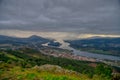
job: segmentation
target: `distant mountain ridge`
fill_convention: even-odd
[[[54,40],[45,38],[39,36],[33,35],[27,38],[11,37],[9,36],[0,35],[0,44],[5,44],[18,45],[16,46],[21,45],[30,45],[34,43],[35,44],[41,45],[42,44],[53,41]]]

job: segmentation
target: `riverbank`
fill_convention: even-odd
[[[87,52],[78,50],[71,47],[70,48],[70,43],[64,42],[65,41],[60,41],[61,45],[62,44],[59,48],[65,49],[72,50],[75,55],[84,56],[84,57],[93,58],[100,60],[109,60],[112,61],[110,60],[115,61],[120,61],[120,57],[116,56],[108,55],[100,54]],[[58,40],[58,42],[59,42],[59,41]]]
[[[74,52],[70,50],[57,48],[49,47],[42,47],[44,48],[40,49],[40,52],[43,54],[51,56],[65,58],[77,60],[84,61],[97,62],[101,62],[109,65],[114,66],[120,67],[120,61],[115,60],[101,59],[89,57],[78,55],[73,53],[77,53],[78,52]],[[84,54],[84,53],[83,52],[83,54]]]

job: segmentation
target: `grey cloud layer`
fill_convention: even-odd
[[[64,32],[68,32],[87,33],[92,33],[111,34],[120,34],[120,1],[118,0],[0,0],[0,29],[15,29],[22,30],[41,31],[47,31]]]

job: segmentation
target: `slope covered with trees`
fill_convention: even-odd
[[[12,79],[19,80],[23,79],[22,80],[40,80],[42,77],[43,79],[44,80],[83,80],[83,78],[87,80],[100,80],[101,78],[105,80],[111,80],[112,78],[112,70],[113,68],[107,65],[101,63],[97,63],[82,61],[75,60],[63,58],[58,58],[50,56],[49,56],[42,54],[38,51],[31,49],[27,49],[23,50],[1,50],[0,53],[0,78],[3,80],[7,80]],[[46,67],[45,69],[45,65],[43,69],[44,70],[35,69],[38,68],[45,64],[56,65],[63,67],[59,69],[54,66],[54,68],[53,69],[49,68],[47,68],[53,71],[48,72]],[[60,74],[59,71],[57,74],[53,72],[57,69],[58,70],[60,69]],[[91,64],[95,64],[95,66],[91,66]],[[65,73],[66,69],[69,72]],[[73,76],[73,72],[75,71],[75,73]],[[65,71],[61,72],[63,70]],[[35,67],[36,66],[38,67]],[[72,77],[69,77],[70,76]]]

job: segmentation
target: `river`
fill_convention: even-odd
[[[83,51],[77,50],[69,46],[70,44],[66,42],[63,41],[61,42],[62,44],[59,48],[65,49],[72,50],[75,55],[78,55],[92,58],[96,58],[101,60],[106,59],[107,60],[111,60],[120,61],[120,57],[109,55],[97,54]]]

